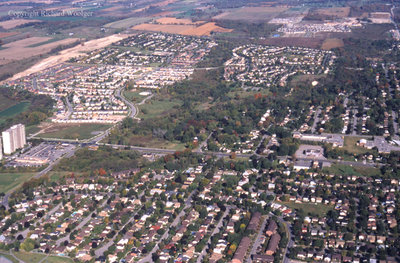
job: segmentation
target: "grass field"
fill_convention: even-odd
[[[9,118],[13,117],[22,112],[26,110],[27,110],[30,105],[30,102],[21,102],[8,108],[0,112],[0,119],[5,118]]]
[[[375,150],[370,150],[366,148],[358,146],[357,147],[357,142],[362,138],[358,137],[355,137],[345,136],[344,141],[344,145],[342,149],[354,154],[363,154],[368,152],[372,152]]]
[[[36,263],[40,262],[45,256],[44,254],[29,253],[27,252],[20,251],[18,252],[13,252],[15,256],[25,262]]]
[[[48,255],[36,253],[32,253],[21,251],[17,252],[13,251],[13,254],[19,259],[24,262],[28,263],[36,263],[40,262],[47,263],[71,263],[75,262],[71,259],[66,257],[52,256],[45,257]],[[18,263],[18,260],[17,260],[8,253],[10,252],[0,251],[0,262],[3,262],[1,257],[3,257],[9,260],[14,263]]]
[[[143,96],[138,94],[144,91],[124,91],[123,96],[124,94],[124,97],[131,101],[136,102],[136,103],[140,102],[148,96]]]
[[[9,255],[8,256],[8,252],[6,253],[5,251],[4,254],[1,250],[0,253],[0,262],[4,262],[2,261],[6,262],[6,261],[2,259],[4,258],[14,263],[19,263],[16,259]]]
[[[35,173],[0,173],[0,192],[1,192],[5,193],[18,186],[29,179],[35,175]]]
[[[96,135],[97,132],[105,130],[112,126],[104,124],[81,124],[79,125],[55,125],[47,132],[39,134],[38,137],[49,138],[74,139],[88,139]]]
[[[304,203],[284,202],[276,202],[282,204],[292,209],[297,209],[297,210],[301,209],[307,214],[314,214],[320,216],[318,217],[322,217],[325,216],[328,211],[333,209],[333,206],[329,205],[320,204]]]
[[[103,27],[114,28],[116,29],[121,28],[127,28],[140,24],[148,22],[153,18],[150,17],[133,17],[129,18],[120,20],[110,23],[107,24]]]
[[[166,99],[162,100],[150,100],[148,101],[144,104],[139,106],[140,113],[138,115],[139,118],[147,119],[162,116],[164,112],[165,113],[172,109],[172,108],[176,106],[179,106],[183,103],[179,100],[171,99]]]
[[[150,135],[151,136],[145,136],[133,135],[129,137],[129,144],[131,145],[143,147],[157,148],[166,149],[171,149],[178,150],[180,151],[185,149],[185,144],[178,142],[170,142],[165,140],[154,138]]]
[[[40,129],[38,126],[34,125],[35,126],[27,126],[26,129],[26,135],[34,134],[35,133],[41,130]]]
[[[329,174],[342,175],[348,175],[365,176],[369,177],[374,176],[380,176],[381,174],[380,170],[378,168],[368,167],[359,167],[344,165],[336,164],[334,164],[330,167],[324,168],[323,171],[329,173]]]
[[[73,263],[74,261],[72,259],[64,257],[52,256],[50,256],[44,260],[43,263]]]

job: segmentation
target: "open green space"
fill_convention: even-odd
[[[149,17],[130,17],[132,18],[128,18],[120,20],[104,25],[104,27],[115,28],[126,28],[130,27],[143,23],[150,21],[153,18]]]
[[[143,96],[138,94],[142,92],[145,90],[140,90],[138,91],[124,91],[123,96],[124,94],[124,97],[133,102],[139,103],[140,102],[148,96]]]
[[[150,136],[131,135],[128,139],[128,143],[131,145],[142,147],[158,148],[165,149],[171,149],[179,151],[181,151],[185,149],[185,144],[177,141],[173,142],[161,139],[155,138],[149,135]]]
[[[43,263],[73,263],[74,261],[72,259],[65,257],[54,256],[50,256],[44,260]]]
[[[5,118],[9,118],[13,117],[22,112],[26,110],[27,110],[30,105],[30,102],[21,102],[17,104],[7,108],[4,110],[0,111],[0,119]]]
[[[0,173],[0,192],[6,193],[7,192],[20,185],[24,182],[29,180],[29,179],[35,175],[35,173]]]
[[[333,209],[333,206],[329,205],[321,204],[305,203],[285,202],[276,202],[282,204],[292,209],[296,209],[298,210],[302,209],[306,214],[313,214],[318,216],[321,217],[325,216],[327,213],[329,211]]]
[[[342,149],[354,154],[364,154],[368,152],[372,152],[374,150],[370,150],[366,148],[359,146],[357,146],[357,144],[361,138],[362,137],[355,137],[345,136],[344,141],[344,145]]]
[[[348,175],[365,176],[369,176],[367,177],[374,176],[378,176],[382,174],[378,168],[370,167],[359,167],[344,165],[338,164],[334,164],[330,167],[324,168],[323,171],[329,173],[329,174],[342,175]]]
[[[16,257],[21,260],[25,262],[33,263],[37,263],[41,261],[47,255],[35,253],[30,253],[22,251],[18,251],[20,252],[13,252]]]
[[[31,126],[27,126],[26,129],[26,135],[34,134],[35,133],[41,130],[40,129],[37,125],[33,125]]]
[[[14,263],[19,263],[18,260],[17,260],[10,255],[9,256],[8,252],[6,252],[0,251],[0,262],[4,262],[2,261],[2,257]]]
[[[74,125],[60,126],[60,128],[54,131],[47,132],[39,134],[38,137],[47,138],[73,139],[88,139],[93,137],[98,134],[98,132],[104,131],[111,127],[111,125],[103,124],[82,124],[78,125]]]
[[[183,103],[179,100],[175,99],[170,99],[166,99],[150,100],[145,103],[145,104],[138,106],[140,111],[138,115],[139,118],[145,119],[149,119],[162,116],[162,115],[175,107],[179,107]]]

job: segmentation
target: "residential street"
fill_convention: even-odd
[[[185,210],[191,206],[191,204],[192,198],[195,193],[196,192],[192,192],[185,202],[185,205],[181,211],[171,224],[170,228],[177,226],[181,221],[182,217],[186,214]],[[168,237],[169,233],[169,231],[165,231],[165,232],[162,236],[157,242],[157,243],[153,249],[143,258],[139,261],[137,262],[140,263],[152,262],[152,254],[156,252],[159,248],[159,243]]]

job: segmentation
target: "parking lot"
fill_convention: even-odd
[[[39,166],[47,164],[53,162],[65,154],[72,151],[76,147],[72,144],[65,144],[46,142],[42,142],[42,143],[30,149],[26,152],[21,154],[15,158],[11,159],[7,164],[7,166]]]

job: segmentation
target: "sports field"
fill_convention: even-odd
[[[72,139],[79,139],[79,140],[92,138],[93,137],[100,132],[106,130],[112,126],[105,124],[78,124],[64,125],[55,124],[49,128],[43,133],[39,133],[38,137],[45,138],[49,138]]]

